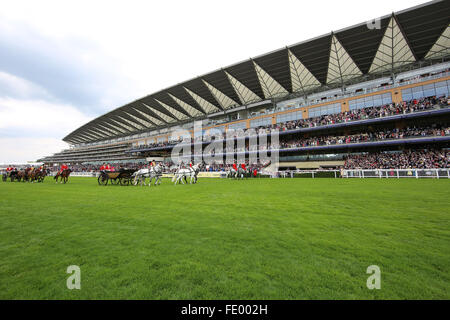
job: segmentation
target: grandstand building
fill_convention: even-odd
[[[258,154],[259,150],[250,150],[245,132],[251,129],[270,135],[272,129],[280,129],[279,145],[270,145],[270,149],[278,149],[280,156],[279,169],[296,168],[332,168],[344,166],[346,157],[379,152],[397,153],[407,150],[447,150],[450,142],[450,110],[448,100],[450,89],[450,6],[448,1],[432,1],[421,5],[289,46],[206,74],[133,101],[93,120],[67,135],[63,140],[70,144],[70,148],[59,153],[38,160],[52,165],[62,163],[95,165],[105,162],[124,164],[144,162],[150,157],[169,158],[172,149],[180,140],[180,129],[190,131],[192,145],[199,144],[205,148],[214,132],[226,133],[230,130],[242,130],[245,135],[235,138],[246,140],[245,149],[224,149],[224,153]],[[202,130],[194,132],[194,122],[202,123]]]

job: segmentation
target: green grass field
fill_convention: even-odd
[[[450,299],[450,180],[388,179],[260,179],[241,181],[202,178],[197,185],[173,185],[166,179],[160,187],[144,187],[98,186],[95,178],[71,178],[67,185],[54,184],[50,177],[42,184],[0,182],[0,299],[318,299]],[[81,290],[68,290],[66,285],[68,265],[78,265],[81,269]],[[368,265],[378,265],[381,270],[381,290],[369,290],[366,286]]]

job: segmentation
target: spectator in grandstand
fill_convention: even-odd
[[[417,168],[421,169],[440,168],[450,168],[450,152],[447,150],[409,150],[402,152],[380,152],[357,155],[349,155],[346,159],[344,167],[347,169],[402,169]]]
[[[396,104],[392,103],[386,105],[370,107],[343,112],[335,114],[324,115],[317,117],[284,122],[285,123],[278,123],[274,125],[262,126],[256,128],[237,130],[238,136],[247,135],[255,130],[259,134],[269,133],[275,129],[283,131],[322,126],[354,121],[404,114],[429,110],[435,108],[448,107],[450,103],[446,96],[438,97],[432,97],[418,99],[414,99],[411,101],[406,101]],[[183,141],[181,138],[180,139],[167,142],[162,142],[138,146],[141,149],[147,149],[173,146]],[[195,142],[210,141],[211,137],[207,135],[203,136],[198,136],[191,141]],[[227,150],[231,152],[234,150]]]

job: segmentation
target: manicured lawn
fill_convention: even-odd
[[[54,184],[51,178],[40,184],[0,182],[0,299],[237,299],[450,299],[450,180],[390,179],[262,179],[239,181],[216,179],[201,179],[197,185],[172,185],[167,179],[158,187],[144,187],[98,186],[96,179],[71,177],[67,185]],[[81,290],[68,290],[66,285],[68,265],[78,265],[81,269]],[[378,265],[381,270],[381,290],[369,290],[366,286],[368,265]]]

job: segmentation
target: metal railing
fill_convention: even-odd
[[[273,173],[271,177],[276,178],[338,178],[394,178],[398,179],[403,178],[413,178],[417,179],[422,178],[450,179],[450,168],[427,169],[415,168],[409,169],[357,169],[335,170],[296,170],[278,171]]]

